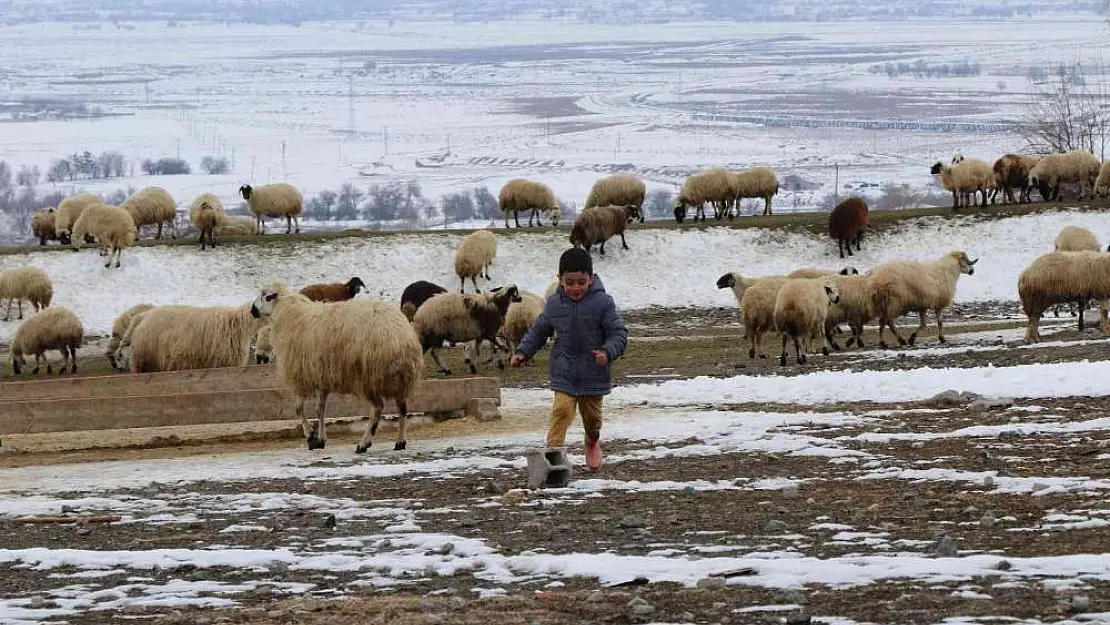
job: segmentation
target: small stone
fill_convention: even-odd
[[[914,449],[920,449],[924,448],[925,444],[923,441],[916,441],[911,444],[911,448]]]
[[[986,475],[983,480],[983,486],[985,490],[992,490],[995,486],[995,478],[991,475]]]
[[[325,529],[334,529],[338,523],[334,514],[329,514],[322,520],[322,527]]]
[[[696,618],[694,614],[688,611],[682,612],[679,617],[679,620],[683,622],[693,622]]]
[[[77,534],[82,536],[91,534],[91,529],[87,526],[79,526],[76,531]]]
[[[973,401],[968,405],[968,409],[973,412],[982,412],[1005,409],[1012,407],[1014,403],[1012,399],[1004,398],[981,398]]]
[[[1012,565],[1009,561],[1005,560],[1000,560],[995,566],[996,569],[1002,571],[1008,571],[1012,569]]]
[[[977,507],[973,506],[969,506],[963,510],[964,514],[968,516],[973,516],[978,515],[980,511]]]
[[[784,521],[777,519],[771,519],[765,523],[764,527],[764,531],[769,532],[778,532],[787,530],[787,525]]]
[[[958,549],[954,540],[948,536],[943,536],[938,542],[936,550],[936,557],[958,557]]]
[[[985,529],[991,529],[997,524],[997,520],[992,513],[988,511],[982,517],[979,522],[981,527]]]
[[[655,612],[655,608],[645,600],[639,597],[635,597],[625,605],[627,610],[632,616],[646,616]]]
[[[266,612],[266,617],[273,619],[278,619],[282,617],[284,613],[280,610],[273,610]]]
[[[435,549],[434,553],[445,556],[450,554],[455,551],[455,546],[452,542],[447,542]]]
[[[786,621],[787,625],[809,625],[811,622],[811,616],[804,613],[795,613],[786,617]]]
[[[489,482],[485,485],[485,489],[487,493],[501,495],[505,493],[509,490],[504,483],[496,480]]]
[[[902,493],[902,500],[909,500],[914,499],[918,497],[918,492],[910,490],[912,491],[906,491]]]
[[[61,514],[72,514],[78,511],[77,509],[69,505],[62,505],[61,510]]]
[[[634,515],[629,515],[624,517],[619,521],[618,526],[621,528],[629,529],[636,528],[644,528],[647,524],[645,520]]]
[[[1071,597],[1070,606],[1071,610],[1075,612],[1087,612],[1090,608],[1090,598],[1086,595],[1076,595]]]
[[[696,586],[698,589],[715,590],[725,589],[727,586],[727,581],[722,578],[708,577],[697,580]]]
[[[592,603],[596,603],[604,601],[604,595],[599,591],[594,591],[587,597],[586,601]]]
[[[711,605],[714,610],[720,610],[726,607],[727,607],[728,604],[724,602],[715,602]]]
[[[781,492],[784,497],[789,498],[796,498],[799,494],[799,490],[797,485],[792,484],[783,488]]]
[[[512,489],[506,492],[502,496],[502,502],[506,505],[516,505],[526,500],[528,495],[528,490],[516,488],[518,489]]]
[[[1004,430],[999,433],[998,436],[999,439],[1007,439],[1020,438],[1022,434],[1017,430]]]

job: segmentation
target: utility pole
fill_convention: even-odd
[[[384,155],[388,157],[388,126],[383,126],[383,145]]]
[[[619,159],[620,145],[620,133],[618,133],[616,137],[616,143],[614,153],[614,161],[617,161]]]
[[[177,160],[180,160],[180,138],[176,139],[176,156]]]
[[[254,178],[256,162],[256,155],[252,155],[251,166],[250,180],[253,182]]]
[[[282,150],[281,155],[281,160],[283,177],[283,181],[287,181],[286,158],[286,142],[282,140],[281,146]]]
[[[835,169],[834,196],[834,203],[836,203],[838,199],[839,181],[839,163],[834,164]]]

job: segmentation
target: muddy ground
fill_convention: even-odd
[[[706,577],[695,589],[672,583],[641,583],[633,573],[607,586],[590,577],[537,576],[497,585],[470,571],[405,573],[376,588],[367,584],[367,570],[303,570],[279,566],[257,569],[186,566],[121,571],[84,579],[73,566],[47,570],[0,564],[0,601],[17,600],[42,611],[61,605],[54,594],[77,583],[104,590],[102,601],[116,600],[132,579],[150,585],[195,582],[245,583],[252,589],[232,594],[233,608],[132,604],[98,612],[92,604],[69,622],[313,624],[396,623],[613,623],[674,622],[725,623],[838,622],[937,623],[949,618],[1005,617],[1047,623],[1110,612],[1110,584],[1100,575],[1051,576],[1048,580],[1012,571],[1007,559],[1110,553],[1110,507],[1104,486],[1059,490],[1054,479],[1110,485],[1110,432],[1095,427],[1071,433],[1026,433],[1019,425],[1084,422],[1110,416],[1105,397],[1017,401],[1013,408],[986,412],[924,402],[806,407],[745,405],[709,408],[784,411],[798,409],[861,415],[857,423],[803,423],[769,430],[768,435],[805,435],[843,453],[798,455],[786,451],[691,453],[708,443],[696,438],[669,443],[615,439],[606,441],[607,464],[596,474],[577,474],[577,480],[598,480],[591,489],[533,492],[516,501],[504,493],[526,486],[515,449],[466,450],[432,445],[433,439],[465,432],[459,423],[440,424],[410,433],[410,451],[394,453],[384,444],[365,459],[352,458],[353,436],[335,435],[311,466],[341,469],[361,463],[424,462],[477,455],[504,460],[502,467],[363,479],[342,476],[311,479],[225,479],[110,490],[97,496],[159,505],[125,513],[125,522],[77,526],[22,524],[0,515],[0,551],[36,548],[94,550],[204,549],[216,545],[239,549],[307,549],[323,555],[352,547],[369,559],[394,548],[380,539],[400,522],[461,542],[475,538],[501,555],[602,553],[693,559],[779,553],[823,560],[897,553],[933,559],[943,538],[952,539],[960,556],[980,554],[999,558],[995,572],[923,582],[908,578],[840,588],[814,583],[781,590],[754,583],[760,572],[733,571],[730,577]],[[1080,334],[1064,316],[1044,347],[1022,347],[1023,323],[1010,303],[957,309],[948,321],[948,351],[937,351],[933,325],[916,347],[902,351],[852,350],[782,367],[773,359],[748,359],[733,309],[657,310],[626,314],[634,341],[615,371],[621,384],[699,375],[800,374],[820,368],[870,370],[932,366],[976,367],[1107,358],[1107,342],[1096,329]],[[299,447],[298,441],[278,439],[94,454],[0,454],[0,466],[241,453]],[[531,387],[542,383],[547,364],[542,356],[534,366],[505,372],[505,385]],[[511,413],[488,431],[542,432],[542,415],[519,416]],[[923,480],[892,476],[892,472],[929,469],[971,477]],[[275,492],[291,499],[279,509],[240,503]],[[968,426],[999,426],[992,435],[945,435]],[[69,512],[80,515],[114,512],[93,503]],[[651,491],[626,487],[635,482],[676,485]],[[571,457],[581,461],[581,443],[571,441]],[[78,491],[51,495],[76,499],[85,495]],[[496,586],[504,595],[479,598]],[[880,409],[883,418],[862,418]],[[305,584],[290,592],[282,584]],[[998,485],[981,480],[988,472]]]

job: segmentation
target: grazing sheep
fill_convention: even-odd
[[[256,364],[262,365],[274,363],[274,352],[272,340],[272,325],[267,325],[260,329],[255,336],[255,344],[254,351]]]
[[[1110,158],[1102,164],[1095,184],[1094,195],[1096,197],[1105,197],[1110,194]]]
[[[1040,159],[1038,156],[1023,155],[1008,153],[997,159],[992,168],[995,175],[996,188],[995,193],[1002,191],[1007,202],[1014,203],[1015,199],[1012,189],[1016,186],[1019,190],[1017,201],[1024,203],[1029,202],[1029,195],[1032,187],[1029,183],[1030,172]]]
[[[1039,326],[1040,318],[1049,307],[1059,303],[1074,302],[1079,306],[1092,298],[1100,302],[1100,316],[1103,333],[1110,334],[1104,302],[1110,298],[1110,255],[1099,251],[1078,251],[1074,252],[1052,252],[1039,257],[1018,276],[1018,293],[1025,313],[1029,319],[1025,336],[1025,341],[1034,342],[1040,341]]]
[[[954,165],[946,165],[938,161],[930,169],[931,175],[939,175],[944,188],[953,194],[953,210],[959,209],[961,197],[967,197],[970,205],[974,204],[974,193],[979,192],[982,197],[981,206],[986,207],[988,190],[995,185],[994,171],[990,165],[979,159],[963,159],[958,161],[954,160]]]
[[[34,214],[31,223],[33,236],[39,239],[40,246],[45,246],[48,240],[58,240],[55,228],[55,209],[51,207]]]
[[[72,374],[77,372],[76,349],[81,346],[84,335],[84,329],[78,317],[68,309],[60,307],[53,307],[29,319],[19,326],[10,344],[10,353],[13,375],[20,375],[27,355],[35,355],[35,366],[31,373],[38,374],[41,361],[45,359],[45,352],[49,350],[58,350],[62,352],[63,362],[58,374],[64,373],[68,364]],[[47,359],[47,374],[53,373],[51,364]]]
[[[772,215],[772,199],[779,191],[779,183],[773,170],[765,167],[755,167],[743,172],[730,174],[729,179],[730,194],[734,204],[745,198],[761,198],[765,201],[763,215]]]
[[[129,212],[137,228],[147,225],[157,225],[157,231],[155,239],[160,239],[162,235],[163,224],[168,224],[173,238],[177,237],[176,220],[176,203],[171,195],[165,190],[159,187],[147,187],[134,194],[120,206]]]
[[[220,213],[213,205],[203,201],[195,210],[191,210],[191,219],[199,231],[199,241],[202,252],[208,247],[215,248],[215,231],[219,225],[220,221]]]
[[[688,207],[695,207],[694,222],[700,217],[703,222],[706,220],[704,207],[707,202],[715,208],[715,217],[719,219],[728,203],[734,199],[734,192],[731,178],[732,174],[724,169],[717,168],[693,174],[686,179],[675,201],[674,213],[677,223],[683,223]]]
[[[287,218],[287,229],[286,234],[290,234],[295,225],[295,231],[299,234],[299,217],[302,213],[303,205],[303,199],[301,193],[291,185],[283,183],[274,183],[256,187],[246,184],[240,187],[239,192],[248,203],[249,210],[256,218],[259,233],[264,234],[266,217]]]
[[[631,223],[638,217],[639,209],[631,204],[625,206],[612,206],[596,207],[584,210],[577,217],[571,229],[569,237],[570,243],[576,247],[582,246],[588,253],[593,245],[600,244],[600,252],[603,257],[605,243],[609,238],[619,235],[622,242],[622,249],[629,250],[625,238],[625,232],[627,224]]]
[[[783,278],[783,276],[768,276],[752,278],[745,278],[738,272],[730,272],[719,277],[716,283],[717,289],[722,289],[727,288],[731,289],[738,304],[739,305],[746,290],[758,282],[768,278]],[[822,273],[816,275],[798,276],[793,275],[787,276],[792,278],[797,277],[821,277],[828,274]],[[811,270],[816,272],[820,272],[824,270]],[[799,270],[795,273],[806,271],[807,270]]]
[[[139,373],[244,366],[248,364],[250,339],[264,323],[252,316],[250,304],[236,307],[217,307],[163,306],[142,313],[142,321],[131,333],[129,344],[131,351],[131,373]],[[126,336],[120,344],[128,343]]]
[[[783,277],[771,277],[758,280],[745,289],[740,300],[740,311],[745,330],[745,338],[749,348],[748,353],[750,358],[765,358],[766,356],[762,351],[763,337],[766,332],[776,329],[774,318],[776,300],[780,288],[791,280]]]
[[[131,371],[131,341],[135,331],[141,324],[145,318],[147,311],[143,311],[135,314],[130,320],[121,336],[119,345],[115,352],[115,360],[118,366],[121,371]]]
[[[211,193],[204,193],[193,200],[189,208],[189,215],[190,221],[199,229],[201,228],[197,224],[197,220],[201,207],[206,204],[216,211],[218,219],[218,225],[222,225],[228,223],[230,218],[218,197]]]
[[[324,448],[326,444],[325,405],[330,394],[354,394],[368,401],[374,409],[366,431],[354,452],[365,453],[371,445],[383,413],[385,400],[394,400],[399,410],[399,424],[395,450],[404,450],[406,446],[407,402],[422,377],[423,355],[417,338],[405,317],[391,304],[366,298],[327,304],[312,302],[302,295],[291,292],[281,282],[265,286],[250,309],[255,318],[269,318],[272,327],[271,340],[278,358],[277,368],[285,384],[291,387],[296,397],[295,415],[300,417],[309,450]],[[304,415],[304,403],[313,396],[318,397],[316,424],[311,430]]]
[[[477,373],[476,362],[482,341],[490,341],[495,356],[501,347],[497,339],[510,305],[521,300],[518,288],[514,285],[497,287],[485,294],[467,294],[445,293],[431,297],[417,310],[413,320],[413,325],[424,352],[431,351],[432,358],[443,374],[450,375],[451,371],[444,363],[439,353],[445,341],[464,344],[464,361],[472,373]],[[498,357],[497,366],[504,369],[504,361]]]
[[[101,249],[108,249],[106,268],[111,267],[113,256],[115,260],[115,267],[119,268],[121,264],[122,249],[132,246],[136,240],[137,230],[130,214],[122,208],[101,204],[94,204],[87,206],[73,226],[72,235],[73,245],[76,250],[78,241],[85,237],[91,237]]]
[[[349,300],[357,296],[361,289],[366,289],[366,286],[358,276],[351,278],[345,283],[311,284],[301,289],[300,294],[313,301],[322,302],[337,302]]]
[[[908,344],[913,345],[919,332],[925,328],[927,310],[933,310],[937,319],[938,341],[945,344],[941,314],[943,310],[951,305],[956,290],[957,282],[961,274],[973,275],[978,259],[970,260],[964,251],[953,251],[934,261],[893,261],[879,266],[870,271],[875,311],[879,319],[879,346],[887,347],[883,337],[883,326],[889,327],[900,345],[906,345],[907,341],[902,338],[894,324],[894,320],[909,311],[918,311],[920,315],[920,327],[909,336]]]
[[[427,281],[419,280],[408,285],[404,290],[401,297],[401,310],[411,323],[418,309],[429,299],[435,295],[447,292],[445,288]]]
[[[110,338],[106,348],[106,355],[110,363],[113,368],[121,371],[125,369],[116,354],[120,349],[125,334],[130,326],[132,321],[136,316],[147,311],[155,308],[155,306],[146,303],[142,303],[133,306],[122,313],[114,321]]]
[[[71,233],[75,223],[87,206],[101,203],[101,199],[96,195],[89,193],[85,193],[68,197],[60,202],[55,213],[55,231],[60,242],[64,245],[69,245],[71,241]]]
[[[252,217],[239,215],[225,215],[220,223],[215,229],[213,234],[216,236],[252,236],[258,234],[256,219]]]
[[[840,258],[844,258],[846,248],[849,256],[853,256],[851,247],[854,241],[857,251],[859,251],[864,230],[869,224],[869,210],[866,201],[858,197],[851,197],[836,205],[829,217],[829,231],[830,237],[837,241]]]
[[[1099,163],[1091,153],[1085,150],[1074,150],[1064,154],[1051,154],[1044,156],[1030,172],[1029,183],[1038,189],[1044,201],[1056,201],[1060,199],[1060,184],[1079,184],[1079,200],[1088,192],[1093,195],[1100,169]]]
[[[516,227],[521,227],[519,221],[519,212],[531,210],[528,226],[532,226],[533,218],[535,218],[539,226],[543,226],[541,215],[545,212],[549,214],[553,226],[557,226],[560,214],[560,207],[550,187],[544,184],[525,179],[516,178],[509,181],[502,186],[499,192],[499,205],[505,216],[505,228],[509,227],[509,213],[513,214]]]
[[[789,278],[815,278],[839,275],[843,276],[854,275],[859,275],[858,269],[853,266],[847,266],[837,270],[833,270],[814,268],[798,268],[785,276]]]
[[[584,209],[597,206],[620,205],[632,205],[637,207],[640,212],[640,223],[644,222],[644,216],[642,208],[646,195],[646,185],[639,177],[629,174],[616,174],[598,180],[594,183],[584,205]]]
[[[7,299],[8,303],[4,321],[9,321],[13,302],[18,304],[19,319],[23,319],[22,303],[25,299],[33,306],[36,311],[41,311],[49,307],[52,300],[53,292],[52,281],[46,273],[37,267],[27,266],[23,266],[0,270],[0,301]]]
[[[521,301],[510,303],[503,323],[501,334],[508,344],[510,354],[515,353],[517,344],[522,340],[534,321],[544,310],[545,300],[527,290],[520,293]]]
[[[1054,251],[1060,252],[1067,251],[1090,251],[1099,252],[1102,248],[1095,235],[1085,228],[1073,226],[1065,226],[1057,236],[1054,243]],[[1084,321],[1083,317],[1086,307],[1086,301],[1079,307],[1074,306],[1074,302],[1068,302],[1069,312],[1073,315],[1079,315],[1079,331],[1084,330]],[[1054,317],[1059,317],[1061,304],[1056,304],[1053,308]]]
[[[839,275],[834,278],[839,300],[828,308],[825,329],[826,340],[838,352],[840,348],[833,338],[833,334],[838,324],[845,323],[851,328],[852,335],[846,343],[846,347],[851,347],[855,342],[859,348],[865,347],[862,340],[863,326],[876,317],[872,293],[871,277],[864,275]]]
[[[465,292],[465,279],[470,278],[476,292],[480,292],[476,282],[477,276],[483,276],[486,280],[490,279],[488,270],[496,255],[497,245],[494,233],[488,230],[478,230],[468,235],[462,242],[456,252],[454,263],[455,274],[460,278],[460,292]]]
[[[810,338],[820,336],[825,342],[821,352],[827,356],[830,352],[825,330],[829,305],[836,304],[839,300],[834,278],[825,277],[809,279],[797,279],[787,280],[777,292],[773,316],[775,327],[782,337],[782,348],[779,362],[782,367],[786,365],[788,339],[793,341],[797,364],[806,364]]]

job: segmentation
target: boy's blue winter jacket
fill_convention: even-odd
[[[538,316],[517,348],[517,352],[531,359],[555,332],[556,338],[550,357],[551,389],[577,396],[606,395],[611,391],[611,364],[625,353],[628,333],[618,312],[613,298],[607,294],[600,279],[595,275],[589,289],[578,303],[572,301],[561,286],[547,299],[543,313]],[[609,364],[603,367],[596,363],[593,351],[601,348],[607,352]]]

